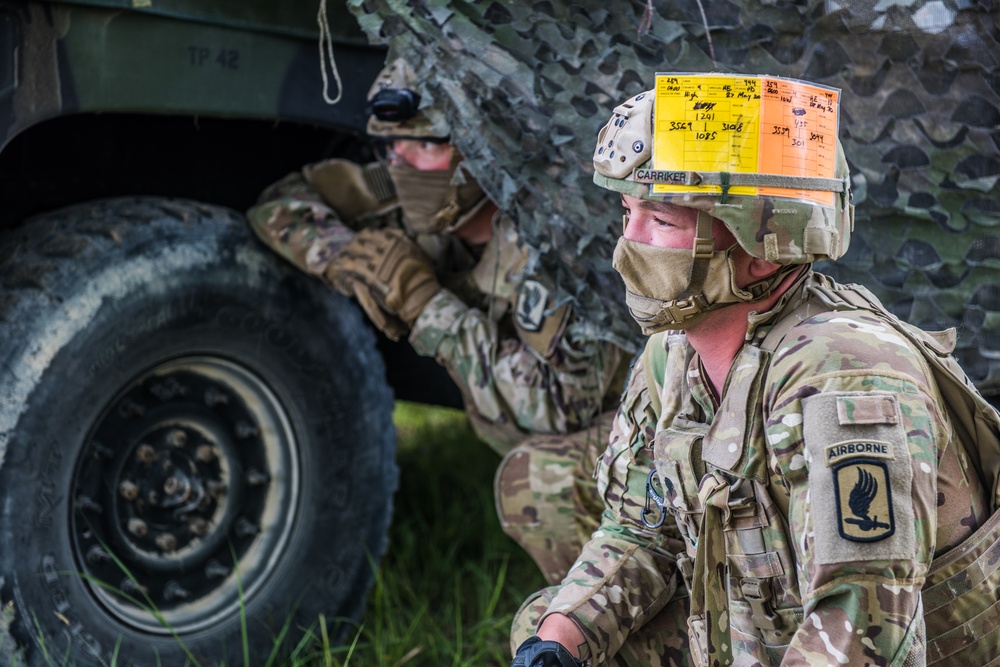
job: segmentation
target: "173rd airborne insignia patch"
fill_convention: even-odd
[[[845,539],[861,542],[872,542],[887,538],[895,532],[890,481],[888,470],[885,463],[871,459],[852,459],[833,467],[834,485],[839,533]]]

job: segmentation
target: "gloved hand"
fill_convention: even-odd
[[[519,646],[512,662],[512,667],[583,667],[585,663],[575,658],[564,646],[554,641],[545,641],[533,636],[525,641]]]
[[[353,293],[345,295],[355,298],[359,305],[368,317],[371,323],[393,341],[397,341],[408,334],[410,327],[397,317],[380,306],[371,289],[362,282],[352,283]],[[338,288],[338,291],[344,292]]]
[[[328,282],[344,294],[355,296],[375,325],[388,335],[393,337],[379,322],[388,322],[392,328],[402,327],[404,331],[410,328],[426,305],[441,288],[434,271],[434,267],[429,257],[400,230],[363,229],[332,258],[325,275]]]

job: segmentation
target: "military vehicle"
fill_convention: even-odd
[[[319,61],[318,2],[100,0],[92,2],[0,2],[0,101],[4,206],[0,248],[0,397],[0,581],[0,593],[11,635],[0,663],[9,666],[11,638],[28,664],[123,664],[241,664],[241,617],[245,617],[252,663],[266,655],[283,628],[295,635],[325,614],[332,630],[338,618],[356,618],[363,609],[375,562],[384,551],[396,478],[389,384],[375,339],[352,303],[299,274],[259,244],[241,215],[266,185],[303,164],[330,155],[363,158],[366,91],[384,62],[384,48],[371,47],[342,3],[327,8],[334,63],[327,62],[327,104]]]
[[[616,200],[590,184],[593,139],[617,102],[652,86],[654,73],[723,71],[803,78],[843,90],[840,134],[850,161],[858,211],[854,242],[846,259],[824,270],[873,288],[897,315],[927,328],[960,327],[960,359],[987,394],[1000,392],[1000,196],[1000,83],[997,0],[665,0],[528,2],[141,0],[0,3],[0,98],[4,202],[0,232],[0,629],[0,663],[25,664],[231,664],[242,661],[245,626],[252,665],[322,615],[356,620],[386,540],[397,473],[390,425],[392,396],[457,406],[457,393],[436,365],[373,335],[353,304],[287,266],[254,239],[241,215],[265,185],[308,162],[327,156],[369,159],[363,132],[367,88],[387,56],[404,53],[424,80],[423,102],[444,105],[453,121],[453,139],[490,195],[514,214],[538,261],[560,277],[561,295],[586,313],[590,333],[638,350],[639,339],[609,261],[620,218]]]

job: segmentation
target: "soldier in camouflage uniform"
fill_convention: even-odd
[[[607,440],[621,382],[622,351],[616,346],[581,336],[570,305],[556,303],[550,278],[532,267],[532,251],[521,243],[512,220],[497,208],[463,166],[461,155],[448,142],[448,123],[440,112],[420,102],[419,85],[403,60],[397,59],[384,70],[371,89],[368,134],[387,143],[388,162],[361,166],[342,160],[331,160],[306,167],[269,188],[247,215],[259,237],[302,270],[319,277],[360,303],[372,322],[392,340],[407,335],[417,353],[437,358],[461,389],[470,420],[479,436],[504,457],[496,475],[496,503],[503,529],[529,552],[550,584],[561,580],[596,526],[603,507],[596,493],[592,469]]]
[[[625,283],[628,308],[650,338],[632,371],[607,450],[598,464],[598,487],[607,507],[601,525],[564,581],[527,600],[515,619],[511,641],[515,665],[779,665],[997,664],[998,645],[995,489],[997,418],[951,358],[955,331],[932,335],[898,321],[862,286],[840,285],[810,269],[813,261],[839,258],[848,247],[853,224],[848,167],[838,141],[836,177],[780,185],[835,192],[833,207],[779,197],[698,193],[656,197],[636,170],[650,167],[654,92],[647,91],[618,106],[597,139],[594,182],[621,194],[626,223],[613,260]],[[771,174],[739,174],[749,185],[776,186]],[[956,408],[959,393],[975,406],[967,414]],[[988,455],[969,453],[978,438]],[[952,566],[974,552],[981,561]]]

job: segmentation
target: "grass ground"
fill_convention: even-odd
[[[377,579],[361,621],[348,629],[346,643],[333,647],[330,639],[339,633],[333,619],[318,618],[302,640],[291,646],[284,642],[264,665],[268,667],[334,667],[503,666],[510,665],[509,630],[514,613],[527,596],[545,584],[533,561],[501,531],[493,504],[492,483],[499,457],[475,437],[462,411],[399,402],[393,415],[397,430],[400,479],[388,551],[377,568]],[[0,667],[25,664],[19,654],[8,659],[0,641]],[[65,659],[44,652],[51,665],[64,665]],[[121,667],[117,657],[109,667]],[[190,665],[199,665],[189,653]],[[226,664],[241,665],[239,660]]]
[[[345,645],[331,649],[320,628],[314,628],[315,637],[292,661],[304,667],[371,667],[471,665],[510,665],[508,634],[513,614],[527,595],[545,585],[534,563],[500,529],[492,499],[492,481],[499,457],[474,436],[462,411],[399,403],[393,416],[397,427],[400,480],[388,552],[378,570],[378,578],[360,626],[354,629]]]

